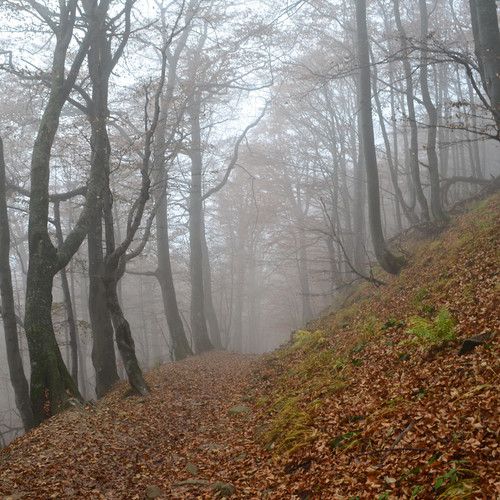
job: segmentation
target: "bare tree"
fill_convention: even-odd
[[[379,182],[372,118],[369,49],[366,16],[366,0],[356,0],[356,21],[360,71],[359,75],[361,132],[367,181],[368,208],[370,229],[373,247],[377,260],[384,270],[393,274],[397,274],[403,265],[403,260],[393,255],[388,248],[385,239],[382,226],[380,207]]]
[[[500,140],[500,37],[497,12],[497,6],[495,0],[469,0],[471,14],[476,56],[478,60],[480,73],[483,86],[490,100],[492,113],[493,113],[497,128],[497,135]]]
[[[29,386],[25,375],[19,347],[13,290],[10,263],[10,232],[7,209],[5,182],[5,164],[3,142],[0,136],[0,280],[1,308],[0,313],[2,317],[7,353],[7,358],[11,382],[14,390],[16,405],[18,409],[26,432],[35,425],[29,394]]]

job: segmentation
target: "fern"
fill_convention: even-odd
[[[409,324],[410,328],[407,332],[415,336],[415,340],[417,343],[424,344],[439,345],[445,342],[452,340],[456,337],[455,327],[456,321],[450,314],[446,307],[442,307],[434,320],[430,320],[417,316],[411,317],[409,320]]]

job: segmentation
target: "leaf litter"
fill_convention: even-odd
[[[449,227],[435,240],[410,237],[400,243],[409,253],[409,264],[398,277],[383,276],[386,286],[365,285],[356,290],[343,309],[333,309],[304,331],[297,332],[286,346],[268,355],[256,356],[216,351],[153,369],[146,378],[153,391],[150,397],[128,396],[124,382],[102,400],[58,414],[0,451],[0,493],[4,498],[175,499],[207,499],[229,497],[239,499],[358,499],[497,498],[500,494],[499,406],[500,256],[500,195],[495,195],[455,217]],[[408,326],[416,316],[431,330],[442,307],[456,320],[451,340],[421,341]],[[457,356],[463,339],[490,332],[491,339],[467,355]]]

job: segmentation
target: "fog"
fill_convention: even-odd
[[[366,15],[370,67],[360,65],[359,21],[353,2],[315,0],[310,2],[136,1],[101,2],[105,21],[83,1],[66,1],[67,14],[58,12],[59,2],[0,2],[1,135],[4,150],[11,274],[20,353],[26,378],[42,365],[38,346],[55,337],[64,363],[86,401],[106,394],[117,377],[131,380],[141,371],[214,348],[261,354],[275,349],[361,280],[385,279],[375,267],[380,258],[374,240],[371,196],[378,198],[383,242],[398,254],[398,236],[413,227],[423,237],[446,224],[455,204],[477,193],[499,175],[498,102],[485,76],[485,63],[476,51],[468,3],[439,0],[419,9],[407,0],[369,2]],[[3,331],[0,340],[0,432],[2,446],[24,431],[10,379]],[[49,322],[35,319],[26,292],[40,262],[54,269]],[[62,100],[52,143],[45,144],[50,157],[43,166],[35,151],[43,139],[47,108]],[[362,142],[362,74],[368,74],[368,100],[375,155]],[[92,219],[62,273],[58,266],[76,230],[90,222],[79,218],[88,209]],[[367,159],[374,159],[379,188],[367,181]],[[55,414],[54,388],[46,386],[45,397]],[[63,30],[71,39],[67,51],[59,52]],[[44,208],[37,208],[38,197],[48,205],[45,221],[40,221]],[[83,57],[72,82],[72,72],[80,53]],[[79,398],[71,381],[64,391]],[[36,178],[39,165],[47,174]],[[43,261],[53,251],[57,259]]]

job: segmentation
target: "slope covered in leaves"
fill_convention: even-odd
[[[296,331],[290,344],[262,358],[217,352],[156,368],[147,375],[151,397],[126,396],[125,384],[96,404],[67,410],[11,444],[0,453],[0,493],[7,498],[202,498],[275,499],[496,498],[500,493],[499,408],[500,334],[500,198],[497,194],[454,217],[448,228],[434,239],[410,238],[401,244],[410,263],[398,277],[380,275],[386,286],[363,285],[306,331]],[[489,333],[491,338],[468,354],[457,356],[464,338]]]

